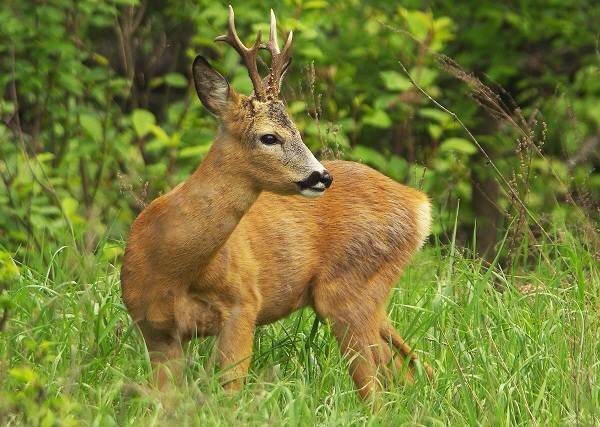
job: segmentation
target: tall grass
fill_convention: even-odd
[[[538,252],[545,254],[520,265],[489,264],[450,243],[431,242],[409,267],[392,292],[388,312],[401,333],[436,370],[436,380],[431,383],[421,376],[413,385],[392,384],[383,395],[384,406],[375,413],[358,398],[328,326],[316,321],[310,309],[299,312],[286,319],[257,331],[250,380],[240,395],[231,397],[222,392],[211,354],[213,339],[195,340],[187,348],[186,385],[162,399],[144,391],[150,377],[148,357],[141,337],[133,327],[120,298],[118,268],[92,257],[84,258],[69,246],[53,251],[49,264],[33,252],[20,268],[20,278],[7,289],[11,307],[0,340],[0,422],[4,425],[79,425],[207,425],[247,423],[253,425],[397,425],[401,423],[435,425],[459,424],[532,425],[565,424],[591,425],[600,423],[599,350],[600,269],[594,255],[564,226],[551,231],[553,243],[541,242]]]

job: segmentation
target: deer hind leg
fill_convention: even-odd
[[[360,395],[363,400],[369,400],[373,395],[382,388],[377,376],[377,367],[381,360],[385,358],[385,354],[381,354],[381,338],[379,332],[380,320],[378,316],[380,312],[375,301],[371,300],[365,300],[348,288],[347,284],[338,281],[319,285],[313,289],[313,305],[317,314],[330,322],[342,355],[348,359],[350,374]]]
[[[172,385],[179,385],[183,379],[184,356],[180,338],[169,331],[156,328],[149,322],[143,319],[138,325],[144,338],[150,358],[154,379],[154,384],[162,391],[166,390]]]
[[[402,357],[393,357],[392,363],[397,371],[403,371],[403,363],[407,358],[409,362],[409,370],[407,373],[407,379],[412,380],[414,369],[419,360],[417,355],[404,340],[388,319],[384,317],[381,323],[380,330],[380,334],[383,341],[386,346],[392,346],[401,353]],[[433,380],[433,369],[426,362],[421,362],[423,369],[429,378]]]
[[[349,366],[350,374],[361,397],[365,400],[370,399],[381,387],[377,377],[377,370],[379,346],[376,328],[361,322],[349,322],[343,319],[331,319],[332,327],[342,353],[349,361]]]
[[[348,280],[340,279],[317,284],[313,290],[313,305],[317,314],[330,321],[342,352],[351,358],[350,371],[361,396],[365,399],[382,387],[377,375],[383,375],[385,381],[390,381],[396,377],[397,372],[407,371],[402,369],[405,358],[409,356],[412,365],[418,358],[389,322],[385,313],[385,304],[390,290],[399,272],[398,265],[383,265],[369,279],[361,281],[354,278]],[[412,382],[414,366],[409,366],[405,379]],[[432,369],[424,363],[425,372],[431,377]],[[394,350],[398,350],[403,357],[396,355]]]

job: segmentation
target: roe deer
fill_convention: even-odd
[[[183,358],[182,344],[194,336],[218,336],[217,349],[225,389],[236,390],[242,386],[251,358],[255,326],[273,322],[309,305],[321,319],[329,320],[343,355],[350,356],[350,372],[362,398],[366,398],[379,388],[378,373],[388,376],[406,360],[411,362],[406,374],[411,379],[417,358],[389,321],[385,312],[386,297],[403,268],[428,236],[430,224],[430,203],[425,194],[398,183],[362,164],[343,161],[319,162],[308,149],[279,96],[281,80],[290,63],[291,31],[282,50],[278,47],[275,16],[272,11],[268,43],[261,43],[260,31],[252,48],[245,47],[236,33],[233,10],[230,5],[228,33],[215,39],[232,45],[241,56],[255,89],[251,96],[239,95],[201,55],[193,62],[193,76],[200,101],[219,121],[218,133],[207,156],[190,178],[154,201],[134,221],[127,244],[121,276],[123,299],[132,317],[139,326],[147,345],[159,389],[171,378],[180,378]],[[256,64],[258,49],[267,49],[273,58],[268,76],[262,80]],[[431,377],[431,368],[424,363],[424,369]]]

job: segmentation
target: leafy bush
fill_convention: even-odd
[[[443,237],[452,227],[451,212],[459,199],[463,216],[458,238],[468,240],[475,222],[493,244],[502,224],[521,218],[523,233],[530,222],[549,222],[572,214],[585,221],[597,214],[600,180],[597,172],[600,116],[600,90],[594,28],[600,13],[595,2],[583,2],[577,7],[559,2],[518,2],[511,7],[490,2],[474,8],[459,8],[443,0],[424,11],[416,1],[401,6],[376,2],[283,1],[276,6],[281,28],[295,31],[294,67],[283,88],[288,104],[310,148],[326,157],[337,156],[365,162],[397,180],[426,189],[439,209],[433,232]],[[0,193],[0,243],[23,254],[27,246],[56,242],[66,228],[80,249],[115,256],[129,223],[146,202],[185,179],[209,149],[216,125],[197,101],[189,77],[189,65],[197,52],[209,56],[238,90],[248,92],[250,83],[234,51],[212,41],[226,26],[226,7],[212,2],[79,1],[58,0],[50,3],[8,1],[1,6],[0,85],[5,90],[0,105],[0,174],[5,192]],[[236,6],[240,33],[249,38],[258,30],[267,31],[267,12],[260,2],[248,1]],[[471,138],[454,118],[458,116],[475,137]],[[445,110],[431,101],[428,95],[450,109]],[[443,55],[454,57],[469,73]],[[494,89],[487,92],[481,78]]]

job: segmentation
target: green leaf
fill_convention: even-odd
[[[19,269],[8,252],[0,251],[0,284],[15,280],[19,277],[20,274]]]
[[[132,114],[132,120],[134,128],[136,132],[139,137],[143,137],[149,133],[152,129],[156,122],[154,115],[150,112],[146,110],[140,109],[135,109]]]
[[[78,76],[65,73],[59,73],[58,79],[62,85],[67,91],[79,96],[83,95],[83,89],[81,81]]]
[[[350,155],[354,160],[361,161],[369,164],[381,170],[385,168],[387,164],[387,161],[384,155],[372,148],[361,145],[356,145],[353,149]]]
[[[96,142],[102,141],[102,135],[103,131],[102,125],[100,121],[96,116],[89,114],[81,114],[80,117],[80,123],[83,128],[90,137]]]
[[[363,118],[363,123],[376,127],[382,128],[386,128],[390,127],[392,122],[389,116],[385,111],[381,110],[375,110]]]
[[[102,253],[102,259],[109,262],[112,261],[123,254],[124,250],[122,246],[117,244],[111,243],[106,243],[102,248],[101,255]]]
[[[443,130],[440,125],[433,124],[429,124],[427,127],[429,133],[432,138],[436,140],[439,139],[442,134]]]
[[[381,71],[380,75],[387,90],[401,91],[405,91],[411,88],[412,84],[410,80],[397,71],[390,70],[388,71]]]
[[[311,58],[315,60],[323,59],[325,55],[321,49],[315,45],[307,45],[300,48],[299,47],[299,52],[302,56],[307,58]]]
[[[452,120],[452,116],[445,112],[438,109],[432,108],[422,108],[417,112],[422,116],[436,121],[441,124],[443,124],[451,120]]]
[[[204,145],[200,145],[189,147],[184,148],[179,151],[178,156],[180,158],[195,158],[199,159],[203,157],[209,150],[211,146],[209,143]]]
[[[409,31],[415,38],[421,42],[424,42],[433,28],[433,18],[431,12],[424,12],[416,10],[410,10],[402,8],[399,11],[406,21]]]
[[[169,73],[164,76],[164,80],[167,85],[178,88],[183,88],[187,87],[188,83],[187,79],[181,74],[177,73]]]
[[[31,383],[36,382],[37,376],[35,372],[31,368],[27,367],[15,367],[17,368],[10,369],[8,373],[10,377],[22,383]]]
[[[385,170],[386,174],[392,177],[397,180],[400,180],[408,170],[408,162],[404,159],[396,155],[392,154],[389,158],[387,165]]]
[[[319,0],[312,0],[306,2],[302,4],[302,8],[305,10],[316,9],[322,9],[328,7],[328,3],[327,1]]]
[[[434,84],[436,79],[438,75],[437,71],[433,69],[425,67],[418,68],[414,67],[410,72],[414,79],[416,83],[420,86],[424,88],[428,88]]]
[[[83,218],[77,214],[79,207],[79,202],[71,197],[66,197],[61,200],[62,209],[64,213],[71,223],[76,224],[85,222]]]
[[[166,132],[166,131],[157,125],[151,124],[150,126],[149,124],[149,129],[156,138],[160,140],[163,144],[167,146],[172,145],[172,140]]]
[[[465,154],[469,155],[473,154],[477,152],[477,147],[470,141],[463,138],[454,137],[444,140],[440,146],[440,151],[446,152],[451,151]]]

